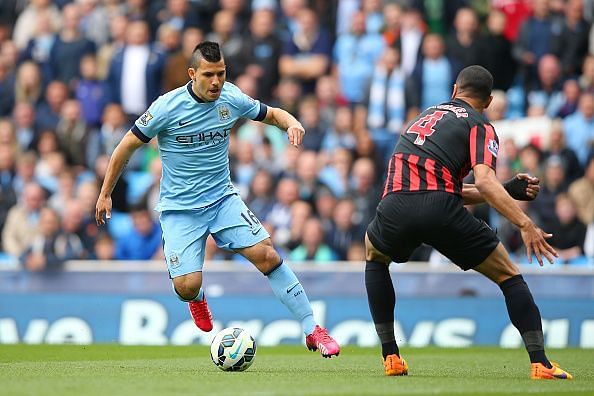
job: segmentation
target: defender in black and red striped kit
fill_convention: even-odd
[[[394,333],[395,294],[389,271],[390,262],[406,262],[414,249],[422,243],[430,244],[464,270],[474,269],[499,285],[505,297],[510,319],[522,336],[531,361],[531,379],[572,379],[571,375],[548,360],[545,354],[540,313],[522,276],[496,235],[490,227],[470,214],[463,205],[487,202],[519,228],[531,262],[533,252],[541,266],[545,257],[551,264],[558,253],[545,241],[552,236],[537,227],[519,207],[513,199],[530,200],[538,194],[538,179],[522,173],[503,185],[496,179],[495,170],[499,147],[498,137],[492,125],[483,117],[482,112],[490,103],[493,78],[487,70],[479,66],[469,66],[461,71],[454,86],[452,101],[431,107],[418,116],[401,136],[389,162],[382,199],[377,208],[376,216],[367,228],[365,282],[371,314],[381,343],[386,375],[407,375],[409,366],[400,355]],[[463,178],[472,170],[476,184],[463,184]]]
[[[396,262],[406,262],[412,251],[423,242],[433,246],[466,271],[479,264],[492,252],[499,242],[498,238],[486,224],[477,220],[462,206],[463,179],[476,164],[483,164],[495,170],[499,144],[494,128],[475,109],[462,99],[455,100],[429,108],[416,118],[400,138],[389,164],[382,199],[377,209],[377,214],[367,231],[369,240],[379,251],[388,255]]]

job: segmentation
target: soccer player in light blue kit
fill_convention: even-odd
[[[125,165],[135,151],[156,136],[163,167],[159,202],[156,208],[160,213],[165,255],[174,290],[180,300],[187,302],[194,321],[201,330],[208,332],[213,328],[212,316],[202,289],[202,272],[206,239],[211,233],[219,247],[236,251],[255,265],[268,279],[275,294],[303,326],[308,350],[319,350],[324,358],[339,354],[339,345],[325,329],[316,324],[310,304],[301,284],[293,272],[282,260],[272,244],[268,233],[242,200],[230,179],[228,152],[230,130],[240,117],[272,124],[287,132],[290,143],[297,147],[305,134],[304,128],[292,115],[281,109],[267,106],[249,97],[234,85],[226,81],[226,66],[218,44],[213,42],[202,42],[195,48],[188,71],[191,82],[159,97],[135,123],[113,152],[96,206],[96,221],[99,226],[111,217],[111,193]]]

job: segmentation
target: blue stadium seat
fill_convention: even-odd
[[[124,176],[128,182],[127,199],[128,203],[132,205],[138,203],[141,198],[145,192],[149,189],[152,184],[153,180],[151,174],[147,172],[137,171],[128,171]]]
[[[120,212],[112,211],[111,219],[107,223],[108,231],[112,238],[116,241],[125,236],[129,234],[133,229],[133,225],[131,217],[129,214]]]

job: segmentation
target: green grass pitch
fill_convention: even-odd
[[[222,372],[212,364],[207,346],[187,346],[139,347],[108,345],[74,346],[42,345],[1,345],[0,350],[0,396],[36,395],[53,396],[82,395],[86,396],[105,395],[161,396],[166,395],[421,395],[524,395],[531,394],[564,395],[594,395],[594,350],[567,349],[550,351],[549,355],[575,376],[574,381],[530,381],[527,355],[523,350],[506,350],[495,348],[444,349],[440,348],[405,348],[401,351],[409,363],[409,377],[384,377],[378,349],[345,346],[338,358],[326,359],[299,346],[263,347],[258,349],[255,362],[248,371],[239,373]]]

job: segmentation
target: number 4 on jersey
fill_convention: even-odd
[[[414,144],[418,145],[422,145],[425,143],[426,137],[431,136],[435,131],[434,127],[438,121],[442,119],[447,112],[438,110],[430,114],[428,114],[420,118],[413,124],[409,128],[406,133],[417,134]]]

